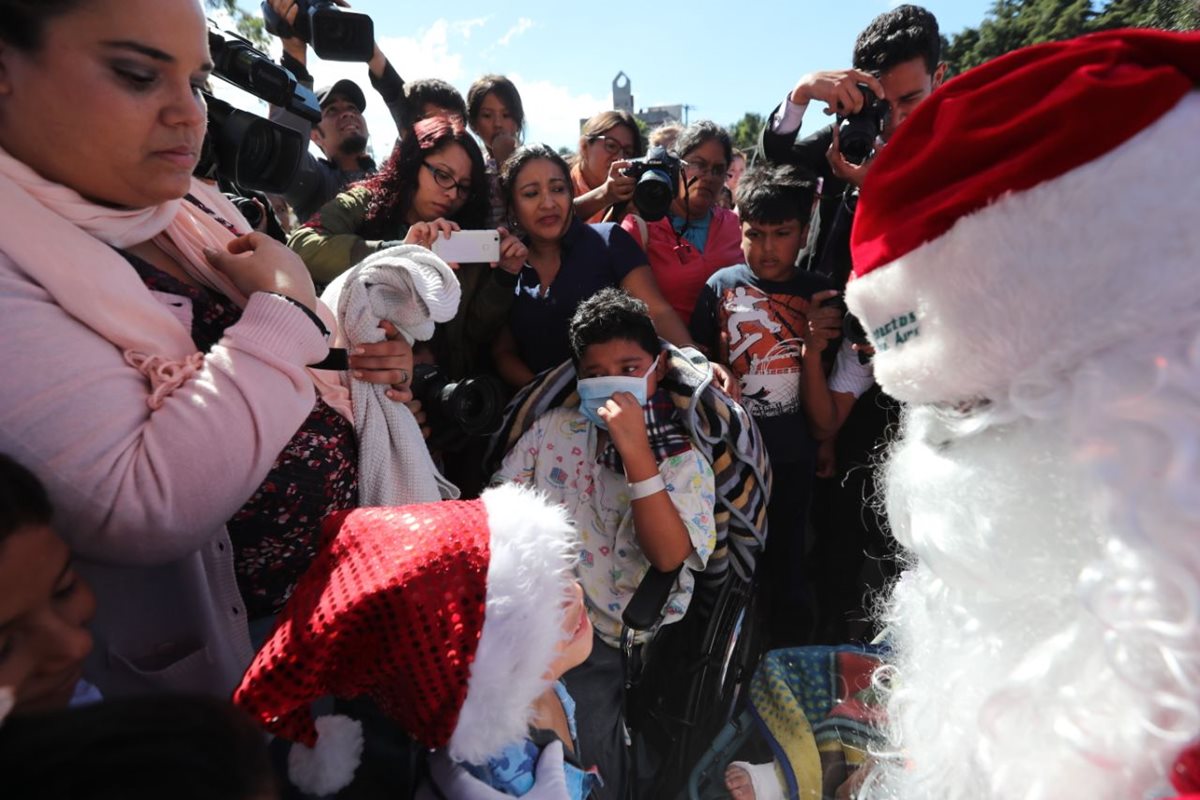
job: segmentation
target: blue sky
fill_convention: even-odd
[[[418,3],[390,0],[351,0],[355,9],[373,16],[377,41],[406,80],[440,76],[464,92],[475,78],[490,71],[509,75],[520,89],[527,111],[527,140],[574,148],[578,141],[578,121],[611,106],[611,81],[620,70],[631,77],[635,107],[688,103],[691,120],[708,118],[727,126],[749,111],[767,114],[805,72],[848,66],[855,36],[873,17],[897,3],[886,0],[845,0],[742,3],[701,0],[666,4],[570,3],[529,0],[505,6],[494,2]],[[394,139],[394,125],[367,85],[365,65],[316,61],[310,54],[310,65],[319,85],[344,76],[359,80],[368,94],[367,118],[375,153],[387,154]],[[923,4],[937,16],[943,32],[952,33],[979,23],[992,3],[988,0],[929,0]],[[243,8],[258,8],[243,0]]]

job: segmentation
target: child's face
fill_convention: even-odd
[[[557,656],[548,671],[550,680],[556,680],[571,669],[586,661],[591,652],[593,644],[592,627],[584,602],[582,589],[578,581],[572,581],[567,597],[563,603],[564,616],[562,626],[564,637],[558,644]]]
[[[95,598],[90,588],[73,568],[69,548],[48,526],[22,527],[0,542],[0,625],[0,685],[14,688],[16,713],[52,710],[66,707],[81,676],[83,662],[92,649],[92,637],[85,627],[95,612]]]
[[[806,239],[807,228],[799,219],[774,224],[770,223],[745,221],[742,226],[742,249],[747,264],[757,277],[769,280],[783,280],[791,275],[799,253]]]
[[[590,345],[584,350],[577,369],[577,376],[581,379],[618,376],[625,377],[644,376],[658,357],[649,353],[638,343],[628,339],[614,339],[609,341]],[[647,376],[647,397],[653,395],[657,389],[659,370],[653,370]]]

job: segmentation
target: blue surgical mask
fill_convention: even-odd
[[[598,411],[617,392],[627,392],[633,395],[641,406],[645,406],[647,399],[647,379],[658,363],[656,358],[642,376],[607,376],[577,379],[577,389],[580,399],[579,411],[588,419],[602,429],[607,429],[607,424],[598,416]]]

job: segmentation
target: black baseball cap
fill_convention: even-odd
[[[354,82],[348,79],[342,79],[329,86],[322,88],[316,92],[319,104],[322,109],[338,95],[344,96],[357,106],[360,112],[365,112],[365,96],[361,88]]]

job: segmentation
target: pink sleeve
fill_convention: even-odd
[[[56,508],[55,525],[76,551],[91,560],[124,565],[160,564],[183,558],[204,543],[252,496],[279,454],[315,406],[315,391],[304,365],[324,358],[328,345],[310,318],[283,298],[261,293],[252,295],[241,319],[206,356],[203,368],[153,412],[147,407],[148,382],[125,362],[119,349],[68,315],[0,253],[0,335],[4,376],[0,393],[0,448],[30,468],[45,482]]]

